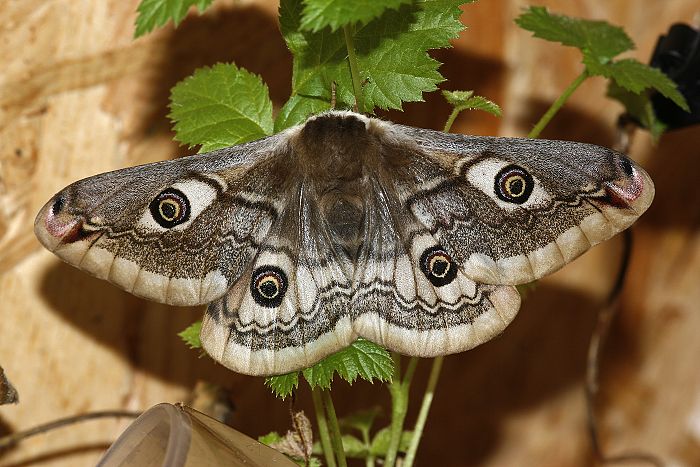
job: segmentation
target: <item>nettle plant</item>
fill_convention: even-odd
[[[336,108],[354,108],[371,115],[376,109],[401,109],[403,102],[422,101],[424,93],[436,91],[444,79],[439,71],[440,63],[429,56],[428,50],[448,47],[463,29],[460,6],[474,0],[380,0],[362,1],[324,0],[281,0],[279,12],[280,31],[294,59],[290,98],[274,115],[267,87],[260,77],[231,63],[199,69],[172,89],[170,108],[177,140],[205,152],[265,137],[305,121],[308,116],[331,109],[333,100]],[[345,466],[347,457],[364,459],[369,467],[379,460],[386,466],[394,466],[401,452],[403,466],[412,466],[444,359],[434,358],[416,423],[411,430],[404,430],[410,385],[419,359],[413,357],[406,362],[369,341],[360,339],[347,348],[302,371],[267,378],[264,383],[282,400],[298,389],[300,376],[311,386],[319,443],[313,443],[310,421],[300,412],[293,415],[293,429],[284,436],[272,432],[259,440],[280,450],[302,465],[320,465],[320,454],[328,466]],[[609,96],[622,102],[635,118],[658,138],[665,128],[654,116],[648,92],[657,91],[686,110],[688,106],[672,81],[659,71],[630,58],[616,59],[618,55],[634,48],[634,44],[622,29],[600,21],[591,21],[550,14],[544,7],[533,7],[524,11],[514,22],[537,37],[580,49],[583,56],[583,69],[528,134],[535,138],[583,81],[597,75],[609,80]],[[335,375],[351,384],[358,379],[385,382],[391,396],[391,421],[388,427],[373,429],[379,409],[367,410],[338,420],[331,397],[331,386]],[[171,21],[178,25],[193,5],[203,12],[214,0],[143,0],[139,6],[135,36],[140,36]],[[500,117],[501,110],[496,104],[469,91],[442,91],[453,110],[443,127],[446,132],[462,110],[482,110]],[[198,349],[201,323],[195,323],[179,335],[191,346]]]

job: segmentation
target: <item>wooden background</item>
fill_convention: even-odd
[[[202,16],[192,15],[177,29],[168,28],[132,41],[136,0],[4,0],[0,9],[0,342],[0,364],[20,393],[20,405],[0,407],[0,433],[23,429],[67,415],[103,409],[145,409],[159,402],[185,400],[197,380],[211,381],[230,389],[236,408],[232,425],[252,436],[288,428],[288,404],[274,399],[259,379],[233,374],[185,347],[175,334],[200,317],[202,309],[173,308],[142,301],[64,264],[40,247],[32,232],[33,217],[43,203],[69,182],[100,172],[184,154],[172,139],[165,113],[169,89],[197,67],[229,60],[263,76],[278,108],[288,96],[292,62],[278,31],[275,1],[215,1],[216,8]],[[587,345],[597,312],[618,266],[619,238],[600,246],[542,283],[504,335],[478,349],[447,358],[419,458],[419,465],[464,466],[592,466],[586,429],[582,386]],[[645,447],[674,466],[700,465],[700,190],[700,127],[670,133],[656,146],[639,133],[630,152],[649,171],[656,183],[657,199],[636,227],[631,271],[623,295],[622,312],[604,354],[601,414],[604,445],[610,452]],[[453,130],[478,134],[522,135],[582,68],[577,52],[536,39],[514,26],[513,20],[527,4],[543,4],[558,12],[622,24],[639,47],[632,56],[647,62],[657,37],[676,21],[691,22],[700,9],[697,0],[622,0],[550,1],[486,0],[464,8],[463,20],[469,27],[451,49],[436,52],[449,89],[473,89],[499,103],[505,111],[502,120],[480,113],[461,116]],[[107,420],[87,423],[32,439],[0,458],[0,465],[91,466],[127,423]],[[611,145],[620,106],[604,98],[605,84],[600,78],[586,82],[544,135]],[[338,383],[334,393],[340,413],[389,401],[381,386]],[[407,104],[405,115],[394,111],[386,117],[419,126],[441,128],[449,110],[438,95],[430,95],[425,104]],[[421,364],[413,387],[416,395],[423,389],[428,363]],[[298,407],[309,407],[308,394],[301,390]]]

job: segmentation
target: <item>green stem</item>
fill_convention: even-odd
[[[312,389],[312,399],[315,410],[319,433],[320,442],[326,461],[326,465],[329,467],[335,467],[337,466],[335,458],[333,454],[333,449],[331,444],[325,412],[321,396],[321,389],[317,387]]]
[[[538,138],[541,133],[546,126],[573,93],[589,76],[587,70],[585,70],[578,76],[572,82],[550,107],[533,128],[528,135],[529,138]]]
[[[412,357],[409,362],[406,372],[403,379],[404,384],[410,385],[410,383],[412,379],[419,360],[417,357]]]
[[[458,107],[453,107],[453,109],[444,127],[443,132],[449,132],[456,118],[461,111],[461,109],[456,108]]]
[[[412,467],[419,443],[421,439],[427,418],[434,396],[436,386],[441,370],[444,357],[440,356],[434,359],[429,377],[427,386],[420,409],[408,450],[402,467]]]
[[[385,467],[394,467],[398,453],[403,432],[404,421],[407,413],[410,385],[418,360],[417,358],[412,358],[409,362],[403,380],[401,377],[401,367],[400,354],[391,353],[395,363],[394,368],[394,376],[390,385],[389,389],[392,400],[392,414],[390,430],[390,441],[384,463]]]
[[[370,426],[366,428],[361,430],[362,438],[364,444],[368,451],[367,456],[365,459],[365,467],[375,467],[375,456],[371,452]]]
[[[354,32],[352,25],[348,24],[343,27],[343,31],[348,55],[348,59],[357,109],[362,113],[364,110],[364,105],[362,87],[362,82],[360,76],[360,72],[357,57],[355,53],[353,38]]]
[[[375,467],[375,458],[373,454],[368,454],[365,460],[365,466],[368,467]],[[369,451],[370,442],[368,439],[365,443]]]
[[[327,414],[331,437],[331,442],[334,451],[337,458],[339,467],[347,467],[347,463],[343,446],[339,425],[333,403],[331,397],[330,390],[326,389],[321,390],[321,397]]]

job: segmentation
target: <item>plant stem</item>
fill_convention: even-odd
[[[456,118],[459,114],[462,111],[456,107],[453,107],[452,111],[447,120],[443,129],[443,132],[449,132]]]
[[[362,82],[360,76],[360,72],[356,54],[355,53],[353,38],[354,30],[353,26],[349,24],[343,27],[343,31],[348,55],[348,59],[355,98],[357,110],[361,112],[365,111],[362,90]]]
[[[368,453],[365,459],[365,467],[375,467],[375,456],[371,452],[370,446],[371,447],[370,431],[369,427],[366,429],[362,430],[362,437],[364,445],[367,447]]]
[[[324,388],[321,392],[321,396],[326,412],[331,435],[331,442],[334,451],[337,458],[339,467],[347,467],[347,463],[344,451],[339,425],[333,403],[331,397],[330,390]]]
[[[432,402],[437,383],[441,370],[444,357],[440,356],[434,359],[429,377],[428,382],[416,423],[413,432],[408,450],[401,467],[411,467],[414,461],[417,450]],[[413,374],[415,370],[418,359],[414,357],[409,364],[404,380],[402,384],[406,386],[406,407],[408,400],[408,391]],[[456,118],[463,109],[454,107],[446,122],[443,129],[444,132],[449,132]],[[390,450],[387,455],[387,460],[386,465],[390,465],[388,461],[394,462],[394,459],[389,459],[389,453],[393,444],[390,445]],[[393,422],[392,424],[392,443],[394,442]],[[399,432],[399,444],[402,430],[402,426]],[[392,401],[394,400],[394,396],[392,392]],[[405,411],[403,416],[405,419]]]
[[[417,357],[412,357],[409,361],[409,363],[407,367],[406,372],[404,375],[403,382],[405,384],[410,385],[412,379],[419,360]]]
[[[432,402],[444,358],[442,355],[434,359],[429,377],[427,386],[420,409],[408,450],[402,467],[411,467],[414,461],[418,446],[421,439],[427,418]]]
[[[318,386],[312,389],[312,398],[315,410],[319,433],[320,442],[326,461],[327,467],[337,467],[336,461],[333,452],[324,407],[321,396],[321,390]]]
[[[540,134],[546,126],[573,93],[589,76],[587,70],[585,70],[578,76],[572,82],[556,100],[536,124],[527,136],[530,138],[538,138]]]
[[[401,377],[401,367],[400,354],[392,353],[395,364],[394,375],[392,382],[389,386],[389,390],[392,400],[392,414],[390,430],[390,440],[389,445],[384,463],[385,467],[392,467],[395,465],[402,435],[405,418],[407,413],[410,384],[418,361],[415,357],[410,360],[403,379]]]

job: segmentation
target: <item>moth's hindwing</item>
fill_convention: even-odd
[[[176,305],[210,304],[205,315],[201,337],[204,348],[214,358],[237,372],[260,375],[279,374],[306,367],[362,336],[403,354],[432,357],[465,350],[493,338],[508,325],[518,311],[520,299],[513,285],[543,277],[628,226],[650,206],[655,190],[647,173],[623,155],[597,146],[570,142],[462,136],[402,126],[353,113],[335,111],[310,118],[305,124],[265,139],[201,155],[111,172],[76,182],[58,193],[42,208],[35,221],[35,233],[44,246],[68,262],[139,296]]]
[[[246,270],[244,276],[220,299],[210,304],[205,314],[201,336],[202,344],[207,352],[227,367],[242,373],[259,375],[280,374],[310,366],[322,358],[351,344],[358,337],[353,330],[350,316],[351,284],[348,274],[352,266],[342,252],[335,247],[320,215],[316,198],[310,194],[304,195],[304,183],[299,183],[281,217],[260,247],[259,252]]]
[[[382,185],[375,178],[374,193],[367,205],[365,220],[365,238],[357,264],[352,305],[356,333],[395,351],[411,356],[430,357],[464,351],[489,340],[501,332],[514,318],[520,306],[520,298],[514,287],[480,284],[467,277],[449,253],[439,244],[435,238],[406,211],[401,209],[388,181]]]

